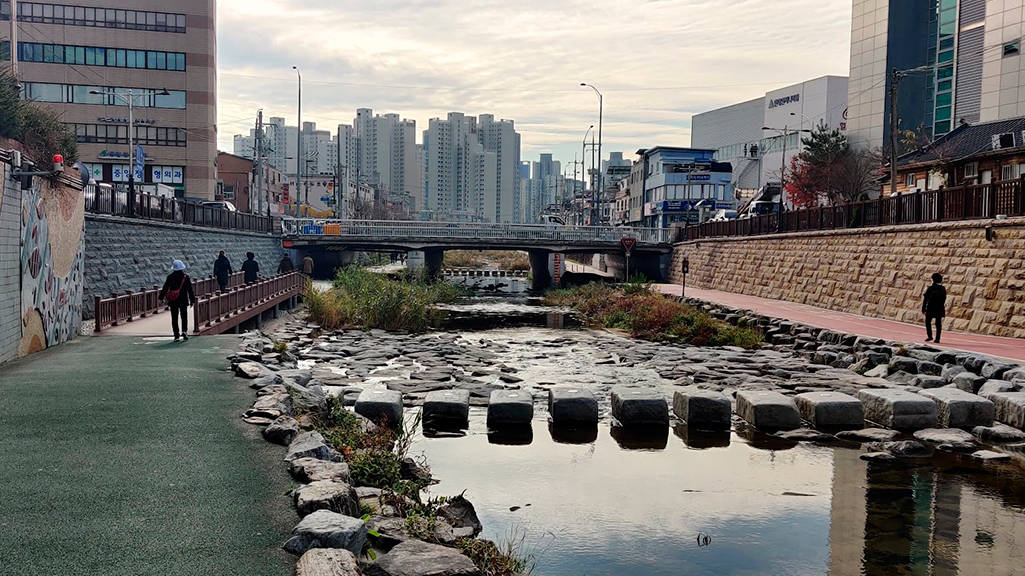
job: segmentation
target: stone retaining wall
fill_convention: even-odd
[[[86,217],[85,291],[83,302],[83,313],[86,318],[92,318],[95,295],[108,296],[162,284],[174,259],[181,259],[188,265],[187,271],[194,279],[212,275],[213,263],[219,251],[224,249],[236,272],[240,267],[248,250],[254,252],[261,268],[261,274],[275,274],[284,251],[279,237],[266,234],[219,230],[90,214]]]
[[[921,298],[933,272],[943,273],[948,294],[946,328],[1016,338],[1025,337],[1025,218],[1017,218],[865,229],[811,232],[759,237],[712,239],[680,243],[673,248],[672,282],[680,283],[682,258],[689,258],[688,285],[808,304],[824,308],[913,323],[922,323]],[[987,240],[986,227],[992,228],[992,240]]]

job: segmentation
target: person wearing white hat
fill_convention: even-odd
[[[170,309],[174,341],[188,340],[188,326],[187,315],[188,307],[196,302],[195,294],[190,278],[184,271],[186,267],[183,261],[175,259],[172,264],[171,272],[167,277],[159,295],[159,299],[167,302]]]

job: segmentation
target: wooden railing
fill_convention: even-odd
[[[225,210],[217,206],[207,206],[194,202],[137,192],[130,197],[128,191],[102,187],[88,185],[84,191],[86,212],[160,221],[206,227],[268,233],[277,233],[280,229],[280,219],[269,216]]]
[[[94,303],[95,332],[99,332],[110,326],[114,326],[156,313],[161,312],[167,308],[167,304],[159,299],[160,286],[153,286],[152,288],[121,294],[116,294],[108,298],[96,297]],[[207,297],[220,289],[214,276],[201,279],[193,279],[193,289],[197,300]],[[244,272],[236,272],[229,277],[228,290],[233,289],[243,285]]]
[[[995,218],[999,216],[1025,216],[1025,176],[1020,179],[913,193],[848,204],[810,208],[720,222],[709,222],[696,226],[681,228],[677,240],[695,240],[706,238],[758,235],[836,229],[847,229],[935,222]]]
[[[213,325],[233,317],[251,312],[257,313],[287,298],[301,294],[305,288],[306,278],[301,272],[291,272],[263,279],[251,284],[246,284],[226,292],[213,294],[208,297],[199,299],[193,309],[193,327],[196,332],[202,332]]]

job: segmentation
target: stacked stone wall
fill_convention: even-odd
[[[86,217],[85,292],[83,303],[84,318],[93,318],[94,296],[108,297],[114,293],[123,293],[162,285],[174,259],[179,259],[186,263],[188,273],[194,278],[203,278],[212,275],[214,261],[220,250],[224,250],[234,269],[238,272],[248,251],[254,252],[263,276],[275,274],[284,251],[280,238],[275,235],[219,230],[90,214]]]
[[[913,323],[922,323],[921,298],[933,272],[942,273],[948,293],[946,327],[956,330],[1025,339],[1025,217],[1012,219],[930,224],[869,229],[813,232],[758,237],[712,239],[676,244],[671,265],[671,281],[680,283],[682,259],[689,258],[687,285],[809,304],[823,308]],[[987,226],[992,230],[991,239],[987,239]]]

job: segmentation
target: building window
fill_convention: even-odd
[[[88,8],[59,4],[32,2],[18,2],[18,22],[97,27],[179,33],[186,32],[185,23],[185,14],[116,9]],[[10,20],[10,0],[0,0],[0,20]]]
[[[68,125],[75,133],[77,142],[84,143],[115,144],[128,145],[128,126],[121,124],[93,124],[73,123]],[[134,143],[145,146],[185,147],[187,143],[185,129],[144,126],[135,126]]]
[[[32,42],[18,42],[19,58],[22,62],[53,63],[79,65],[148,69],[154,70],[185,71],[185,53],[145,51],[125,49],[36,43]],[[0,48],[0,55],[4,56],[4,60],[9,60],[9,53],[6,48]]]
[[[916,183],[915,174],[913,173],[905,173],[905,186],[909,189],[914,188]]]
[[[108,94],[92,94],[91,91],[106,91],[111,90],[120,95],[127,96],[129,90],[135,90],[134,107],[140,108],[186,109],[186,91],[170,91],[168,96],[158,95],[141,88],[108,87],[98,86],[29,82],[22,82],[22,98],[33,101],[113,106],[127,106],[126,98]]]
[[[976,178],[978,175],[978,162],[971,162],[964,165],[964,178]]]
[[[1012,164],[1007,165],[1003,165],[1001,168],[1001,180],[1011,180],[1015,178],[1016,166]]]
[[[1020,39],[1010,42],[1003,44],[1003,57],[1016,56],[1020,54],[1021,44],[1021,40]]]

